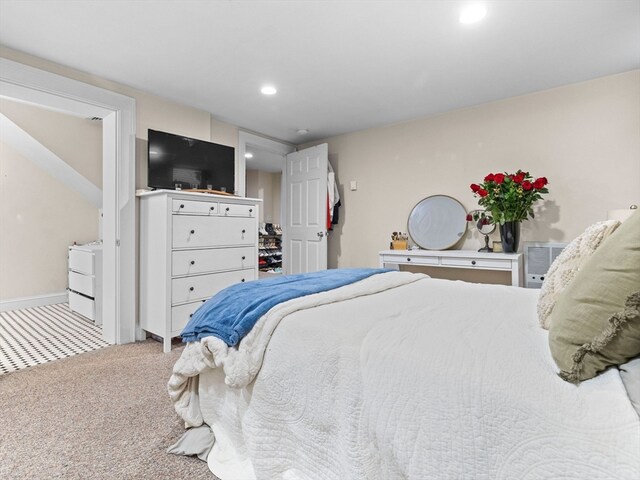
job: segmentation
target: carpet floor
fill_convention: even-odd
[[[7,479],[216,479],[205,463],[195,458],[166,454],[167,447],[176,441],[184,431],[183,425],[173,408],[165,388],[172,368],[183,348],[175,348],[170,354],[163,354],[161,343],[149,340],[139,343],[109,347],[17,371],[0,376],[0,478]]]

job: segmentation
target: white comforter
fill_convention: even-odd
[[[217,439],[209,458],[210,469],[223,480],[258,479],[500,479],[549,478],[640,479],[640,421],[628,398],[618,372],[614,369],[577,387],[561,380],[547,348],[547,333],[537,325],[536,312],[537,291],[509,287],[462,283],[418,277],[411,283],[395,281],[411,274],[396,272],[375,276],[400,285],[370,296],[362,296],[292,312],[280,320],[267,348],[261,369],[254,382],[243,388],[227,387],[223,368],[216,368],[215,355],[207,348],[207,360],[185,351],[185,362],[173,378],[173,396],[184,408],[178,409],[189,424],[201,418],[212,427]],[[198,386],[189,376],[201,370]],[[346,299],[345,290],[361,288],[357,284],[339,289]]]

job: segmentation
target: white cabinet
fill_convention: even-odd
[[[74,311],[94,321],[96,325],[102,325],[102,245],[98,244],[69,246],[68,260],[69,308]]]
[[[171,338],[179,335],[193,313],[202,303],[219,291],[235,283],[258,279],[258,211],[262,200],[177,191],[158,190],[140,194],[140,327],[148,332],[163,338],[165,353],[171,350]]]
[[[523,255],[516,253],[511,254],[503,253],[491,253],[462,250],[446,250],[442,251],[422,250],[386,250],[379,252],[380,267],[385,268],[397,268],[401,265],[413,265],[449,268],[457,268],[502,271],[508,271],[511,275],[511,282],[513,286],[523,286]]]

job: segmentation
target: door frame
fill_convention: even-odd
[[[286,155],[297,150],[297,147],[292,144],[263,137],[247,131],[239,130],[238,153],[238,173],[236,177],[239,183],[238,187],[240,196],[246,196],[246,162],[245,155],[249,145],[253,146],[261,150],[265,150],[282,156],[281,193],[280,203],[282,235],[281,244],[285,244],[287,237],[286,225],[287,211],[285,186],[286,182]],[[283,250],[283,273],[286,273],[285,268],[284,247]]]
[[[246,163],[245,154],[247,151],[247,145],[253,145],[262,150],[266,150],[284,157],[288,154],[297,150],[295,145],[257,135],[247,131],[239,130],[238,141],[238,159],[236,173],[237,184],[236,185],[236,193],[241,196],[246,196]],[[285,172],[284,159],[283,161],[283,177]]]
[[[0,96],[81,117],[99,117],[103,119],[103,182],[102,197],[103,219],[103,313],[103,337],[110,343],[122,344],[135,341],[136,337],[135,231],[135,165],[136,103],[133,98],[4,58],[0,58]]]

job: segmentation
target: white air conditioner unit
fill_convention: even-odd
[[[540,288],[549,269],[552,263],[567,245],[567,243],[552,243],[530,242],[525,242],[524,252],[525,254],[525,288]]]

